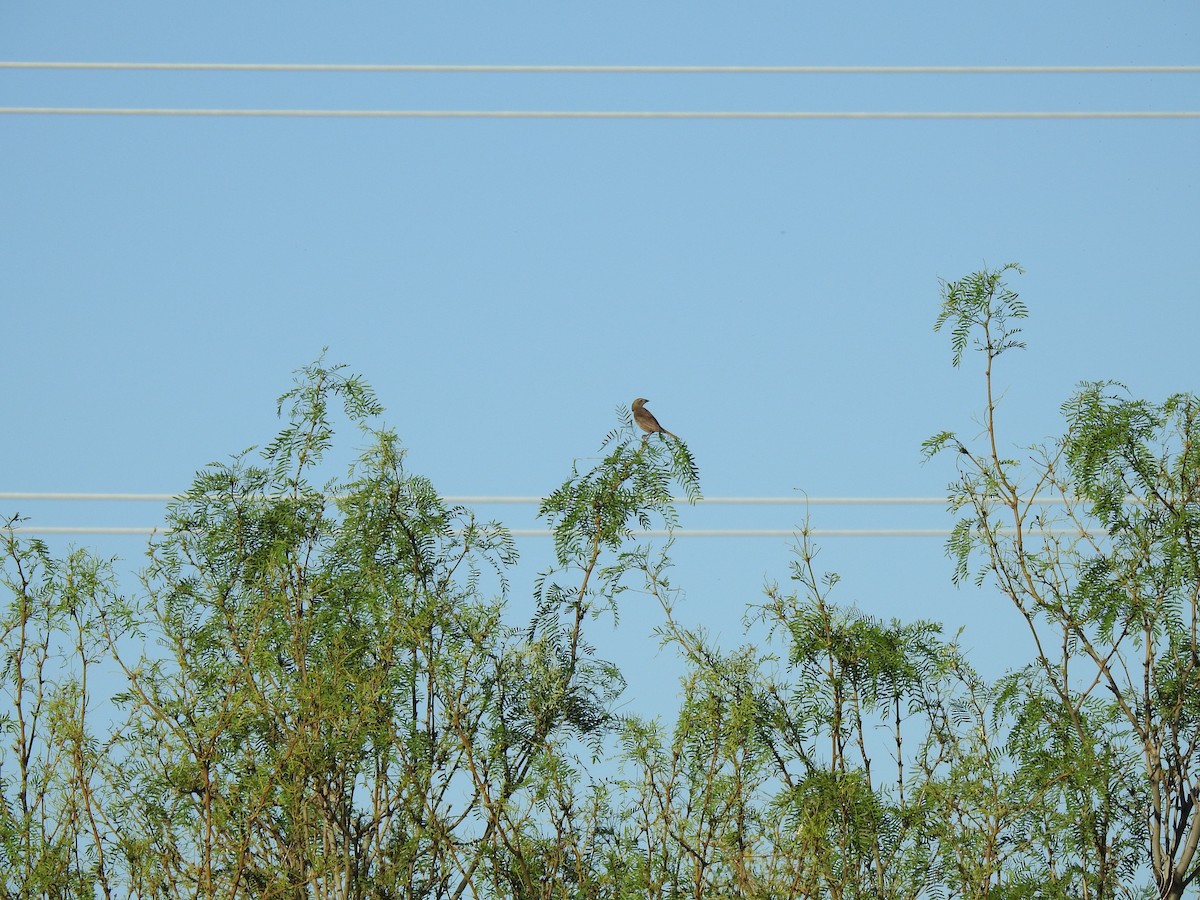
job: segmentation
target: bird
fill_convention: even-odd
[[[645,406],[648,401],[643,398],[636,398],[632,404],[632,409],[634,421],[641,429],[648,433],[643,437],[644,441],[653,433],[662,433],[678,440],[678,436],[662,427],[655,417]]]

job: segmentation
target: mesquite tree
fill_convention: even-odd
[[[9,600],[0,610],[0,746],[0,897],[119,896],[107,835],[112,834],[111,808],[117,796],[104,790],[113,740],[101,734],[95,720],[104,695],[93,686],[106,657],[98,624],[100,611],[115,600],[112,566],[78,549],[56,559],[40,540],[20,541],[12,530],[21,521],[14,515],[0,529],[0,583]]]
[[[946,284],[936,327],[950,326],[955,367],[971,345],[983,358],[984,437],[971,447],[945,431],[926,442],[926,454],[953,451],[960,474],[951,487],[953,507],[964,512],[948,545],[961,581],[982,556],[975,578],[995,584],[1027,625],[1034,660],[1013,672],[1005,695],[1021,726],[1015,734],[1024,774],[1037,778],[1057,803],[1058,820],[1042,824],[1058,836],[1057,874],[1072,881],[1074,896],[1107,897],[1120,892],[1138,862],[1150,867],[1161,898],[1179,898],[1200,872],[1197,848],[1200,836],[1200,598],[1200,401],[1191,394],[1176,394],[1160,404],[1133,399],[1116,383],[1085,383],[1064,405],[1066,436],[1049,448],[1034,448],[1023,461],[1008,456],[997,413],[994,364],[1007,351],[1022,347],[1018,324],[1028,311],[1003,278],[1018,268],[1012,265]]]
[[[608,455],[591,471],[574,473],[542,506],[555,534],[556,565],[540,578],[527,626],[514,625],[507,577],[518,556],[506,530],[443,502],[428,481],[408,472],[395,433],[377,424],[381,406],[363,380],[317,361],[278,402],[284,428],[261,453],[209,465],[169,510],[167,532],[153,543],[140,597],[116,597],[106,588],[105,569],[84,556],[57,565],[41,545],[24,546],[6,531],[6,582],[13,598],[2,636],[14,717],[0,723],[14,738],[18,781],[0,796],[0,852],[13,867],[1,886],[22,896],[55,888],[157,897],[596,897],[607,861],[617,859],[604,786],[579,770],[579,748],[595,750],[616,724],[611,707],[625,684],[614,666],[596,659],[586,637],[590,621],[614,607],[632,558],[622,551],[635,527],[657,518],[673,524],[672,485],[698,496],[696,467],[684,443],[663,437],[639,441],[628,418],[604,440]],[[118,666],[125,685],[114,699],[125,712],[102,742],[88,734],[87,666],[99,655]],[[348,423],[365,447],[345,477],[329,477],[336,425]],[[11,785],[10,755],[0,771]]]
[[[970,446],[944,431],[924,448],[954,454],[953,506],[964,514],[949,543],[958,581],[972,574],[998,588],[1028,627],[1029,648],[997,684],[985,683],[935,622],[880,620],[835,599],[839,576],[821,572],[805,528],[788,590],[771,584],[764,601],[746,607],[752,643],[729,649],[677,618],[667,547],[636,541],[640,529],[677,523],[673,494],[699,497],[698,471],[686,443],[666,434],[639,434],[625,409],[593,465],[576,468],[539,510],[554,532],[554,558],[527,599],[507,587],[518,557],[508,532],[442,500],[431,483],[407,470],[397,435],[380,424],[381,407],[365,382],[320,361],[304,369],[278,405],[283,427],[270,445],[206,467],[169,510],[168,531],[154,539],[139,590],[118,591],[111,565],[76,551],[59,560],[43,545],[0,528],[0,897],[75,896],[314,898],[609,898],[1129,897],[1147,868],[1165,899],[1196,883],[1200,777],[1200,401],[1182,394],[1157,405],[1129,398],[1116,384],[1085,384],[1067,404],[1064,439],[1021,460],[1010,459],[997,423],[992,364],[1019,343],[1024,307],[1003,282],[1011,267],[946,284],[938,327],[950,327],[955,366],[974,345],[984,363],[984,439]],[[595,619],[615,615],[629,590],[662,602],[661,636],[686,662],[677,716],[669,724],[616,714],[624,679],[591,645]],[[347,472],[337,453],[347,429],[360,449]],[[596,759],[623,766],[600,778]]]

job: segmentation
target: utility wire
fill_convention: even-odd
[[[767,537],[781,538],[792,537],[804,532],[813,537],[949,537],[953,532],[949,529],[848,529],[794,528],[790,529],[702,529],[648,530],[635,532],[635,536],[660,537]],[[0,528],[0,532],[28,535],[74,535],[147,536],[170,533],[170,529],[158,527],[82,526],[13,526]],[[1023,535],[1064,536],[1078,536],[1103,533],[1099,531],[1087,531],[1075,528],[1024,529]],[[516,537],[550,537],[554,533],[548,529],[508,529],[509,534]],[[997,529],[997,534],[1010,536],[1016,533],[1013,529]]]
[[[707,110],[416,110],[300,109],[76,107],[2,107],[0,115],[289,118],[490,119],[566,119],[795,120],[904,119],[919,120],[996,119],[1200,119],[1199,111],[736,111]],[[0,69],[29,70],[190,71],[247,72],[495,74],[514,73],[551,74],[768,74],[772,75],[925,74],[1200,74],[1200,66],[1174,65],[1128,66],[825,66],[467,65],[445,64],[344,64],[0,61]]]
[[[879,497],[727,496],[700,498],[695,505],[916,505],[947,504],[947,497]],[[184,498],[185,494],[155,493],[40,492],[0,492],[0,500],[96,502],[166,502]],[[540,504],[545,498],[536,496],[498,495],[443,496],[444,502],[470,504]],[[1021,498],[1021,504],[1059,504],[1068,502],[1068,498],[1050,497]],[[676,504],[692,503],[687,497],[673,497],[672,502]]]
[[[1113,66],[818,66],[622,65],[386,64],[197,63],[159,62],[18,61],[0,61],[0,69],[54,70],[177,71],[357,73],[437,73],[628,74],[831,74],[836,75],[853,74],[1200,74],[1200,66],[1180,65]]]
[[[785,505],[790,506],[947,505],[946,497],[815,497],[725,496],[699,499],[694,505]],[[168,502],[181,499],[182,495],[163,493],[38,492],[0,492],[0,500],[42,502]],[[16,526],[9,529],[15,534],[38,535],[150,535],[166,533],[167,529],[159,527],[85,526]],[[799,533],[800,529],[681,529],[672,531],[650,530],[638,533],[653,537],[789,537]],[[893,529],[810,529],[808,533],[816,537],[949,537],[950,529],[897,528]],[[442,497],[446,503],[481,505],[538,505],[544,498],[536,496],[496,495],[463,495]],[[1057,505],[1071,502],[1072,498],[1048,497],[1021,498],[1021,505]],[[1058,529],[1030,530],[1024,533],[1060,536],[1077,536],[1086,533],[1074,528]],[[510,529],[510,534],[517,537],[544,537],[553,535],[549,529]],[[686,497],[674,497],[671,502],[678,505],[691,503]],[[1139,503],[1138,498],[1129,497],[1128,502]]]
[[[1200,119],[1200,111],[730,111],[682,110],[411,110],[232,108],[42,107],[0,107],[0,115],[57,116],[299,118],[383,119],[636,120],[1131,120]]]
[[[0,61],[0,69],[39,70],[226,72],[493,74],[696,74],[719,75],[742,74],[794,75],[906,74],[995,74],[1018,75],[1043,74],[1200,74],[1200,66],[1180,65],[1118,66],[875,66],[601,65],[315,64],[267,63],[30,61]],[[653,110],[639,111],[549,110],[395,110],[71,107],[3,107],[0,115],[68,115],[188,117],[469,119],[704,119],[767,120],[891,119],[1179,119],[1200,117],[1197,111],[913,111],[771,111]]]

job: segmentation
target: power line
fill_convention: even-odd
[[[793,496],[725,496],[702,498],[696,501],[696,505],[931,505],[936,504],[945,505],[948,501],[946,497],[816,497]],[[117,492],[0,492],[0,500],[95,502],[167,502],[184,498],[185,494]],[[503,495],[452,495],[441,498],[447,503],[478,504],[540,504],[545,498],[539,496]],[[1072,498],[1050,497],[1021,498],[1021,504],[1060,504],[1068,502]],[[687,497],[673,497],[672,502],[676,504],[692,503]]]
[[[93,535],[116,536],[150,536],[170,533],[170,529],[160,527],[82,526],[16,526],[0,527],[0,531],[24,535]],[[635,536],[658,537],[765,537],[782,538],[793,537],[801,533],[801,528],[787,529],[676,529],[672,531],[656,529],[635,532]],[[950,537],[951,529],[831,529],[809,528],[807,534],[814,537]],[[1064,536],[1079,536],[1103,532],[1082,530],[1077,528],[1047,528],[1024,530],[1023,535]],[[551,537],[554,533],[548,529],[508,529],[508,533],[515,537]],[[997,534],[1010,536],[1016,533],[1011,529],[998,529]]]
[[[1200,117],[1198,111],[790,111],[654,110],[406,110],[152,107],[3,107],[0,114],[15,115],[286,118],[495,119],[591,119],[614,120],[650,119],[711,120],[838,120],[1076,119],[1184,119]],[[1139,66],[839,66],[583,65],[331,64],[38,61],[0,61],[0,69],[57,70],[361,73],[491,74],[518,73],[547,74],[759,74],[782,75],[919,74],[1200,74],[1200,66],[1161,65]]]
[[[825,506],[947,505],[946,497],[818,497],[724,496],[696,500],[694,505]],[[169,502],[182,499],[181,495],[162,493],[39,492],[0,492],[0,501],[61,502]],[[78,535],[147,536],[166,533],[169,529],[162,527],[132,526],[16,526],[9,529],[13,534],[36,535]],[[681,528],[673,531],[651,530],[638,533],[653,537],[754,537],[786,538],[799,534],[800,528],[774,529],[705,529]],[[809,529],[809,534],[816,537],[949,537],[951,530],[943,528],[893,528],[837,529]],[[445,503],[482,506],[493,505],[539,505],[544,498],[536,496],[502,495],[462,495],[442,497]],[[1021,498],[1022,505],[1057,505],[1071,502],[1071,498],[1055,497]],[[514,537],[547,537],[553,534],[549,529],[515,529],[508,529]],[[1078,528],[1029,530],[1027,534],[1080,536]],[[671,502],[677,505],[691,504],[686,497],[674,497]]]
[[[948,505],[946,497],[820,497],[724,496],[698,499],[694,505],[825,506]],[[183,495],[164,493],[100,492],[9,492],[0,492],[0,501],[61,502],[152,502],[165,503],[181,499]],[[48,526],[16,526],[2,530],[28,535],[72,535],[149,536],[170,531],[162,526]],[[653,537],[790,537],[800,532],[799,528],[777,529],[701,529],[681,528],[673,531],[651,530],[638,533]],[[809,534],[818,537],[949,537],[950,529],[897,528],[833,529],[809,529]],[[544,498],[537,496],[505,495],[461,495],[442,497],[443,501],[450,504],[491,505],[540,505]],[[1021,505],[1059,505],[1074,502],[1074,498],[1047,496],[1020,498]],[[1057,529],[1051,528],[1024,532],[1029,534],[1078,536],[1087,533],[1076,528]],[[545,537],[553,535],[549,529],[519,529],[508,529],[515,537]],[[670,501],[677,505],[691,504],[687,497],[675,497]],[[1128,497],[1126,502],[1141,503],[1140,498]],[[336,494],[327,499],[337,500]]]
[[[1200,111],[831,111],[615,110],[414,110],[226,108],[47,107],[0,107],[0,115],[150,117],[403,119],[616,120],[1163,120],[1200,118]]]
[[[798,74],[839,75],[852,74],[1200,74],[1200,66],[1180,65],[1114,66],[987,66],[836,66],[640,65],[410,64],[193,63],[163,62],[15,61],[0,61],[0,69],[53,70],[172,71],[355,73],[410,73],[575,74],[760,74],[775,75]]]

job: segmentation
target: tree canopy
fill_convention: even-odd
[[[746,612],[747,642],[728,647],[680,618],[668,543],[648,542],[641,531],[678,524],[673,495],[700,498],[700,473],[685,441],[638,432],[627,408],[601,442],[598,463],[575,467],[539,508],[554,537],[554,562],[536,577],[533,598],[513,598],[509,581],[522,563],[509,531],[443,499],[428,480],[408,470],[400,442],[366,380],[322,359],[302,369],[279,401],[280,432],[268,445],[202,468],[153,543],[137,586],[119,582],[112,563],[80,550],[58,557],[42,542],[0,530],[0,734],[0,897],[277,898],[857,898],[1182,897],[1200,871],[1200,403],[1185,392],[1156,403],[1134,398],[1118,383],[1083,383],[1063,405],[1063,437],[1022,451],[999,429],[993,367],[1021,341],[1026,306],[1006,282],[1021,271],[1012,265],[945,283],[934,328],[949,331],[952,367],[980,359],[984,433],[970,443],[945,430],[923,446],[952,473],[946,501],[959,518],[948,544],[955,582],[971,578],[1008,604],[1027,629],[1033,654],[990,683],[937,621],[880,620],[839,599],[839,575],[821,570],[808,524],[799,530],[789,585],[772,584]],[[591,637],[597,619],[616,616],[631,589],[660,604],[660,636],[686,664],[672,721],[625,712],[623,673],[599,656]]]

